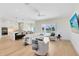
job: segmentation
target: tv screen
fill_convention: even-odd
[[[79,31],[79,24],[78,26],[79,23],[77,14],[75,13],[70,20],[70,24],[73,32],[74,32],[78,33]]]

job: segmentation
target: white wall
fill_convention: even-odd
[[[71,41],[77,53],[79,54],[79,34],[74,33],[70,33],[72,34],[71,37]]]

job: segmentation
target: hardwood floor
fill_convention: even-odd
[[[22,40],[14,41],[7,37],[5,37],[1,39],[0,42],[0,56],[35,56],[34,51],[32,49],[31,45],[25,46],[23,45],[23,41]],[[56,42],[52,41],[50,42],[49,47],[48,56],[77,56],[78,55],[74,49],[70,41],[68,40],[63,40],[59,41],[54,41]]]

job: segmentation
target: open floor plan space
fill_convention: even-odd
[[[79,4],[77,3],[0,3],[0,56],[79,56]]]

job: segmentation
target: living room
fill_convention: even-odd
[[[74,14],[78,14],[79,10],[78,5],[79,7],[79,4],[75,3],[69,4],[70,3],[64,4],[66,3],[61,4],[57,3],[53,4],[54,3],[4,3],[0,4],[0,9],[1,7],[0,12],[0,55],[5,56],[39,56],[37,55],[46,56],[44,55],[49,56],[78,56],[79,54],[79,41],[78,43],[79,39],[78,37],[79,35],[77,31],[77,33],[72,31],[70,24],[70,20],[76,15]],[[35,42],[38,41],[38,43]]]

